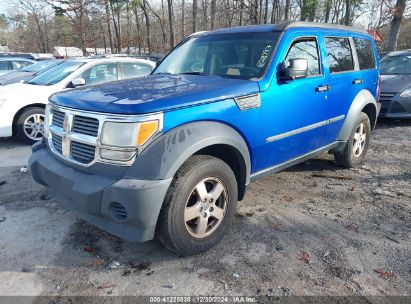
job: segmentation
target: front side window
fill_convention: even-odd
[[[165,73],[174,74],[218,75],[224,77],[247,79],[261,77],[270,60],[278,34],[274,32],[258,32],[254,33],[237,33],[217,34],[193,37],[174,49],[162,62],[153,74]]]
[[[354,64],[349,40],[348,38],[332,37],[325,37],[325,44],[327,52],[327,56],[330,73],[336,73],[341,72],[350,71],[354,69]]]
[[[396,55],[390,56],[388,55],[383,58],[380,63],[380,73],[383,75],[410,75],[411,73],[411,54],[409,53],[407,54]]]
[[[359,63],[360,70],[363,70],[375,68],[375,60],[373,51],[369,40],[357,38],[353,38],[354,42],[354,46],[355,46]]]
[[[286,59],[286,63],[291,59],[306,59],[308,63],[308,71],[307,76],[320,75],[320,65],[318,47],[315,38],[308,38],[306,39],[299,40],[293,43],[289,50]]]
[[[26,61],[12,61],[12,64],[13,70],[18,70],[30,65],[32,65],[32,62]]]
[[[86,85],[96,84],[111,81],[117,80],[118,78],[117,67],[117,63],[106,63],[102,64],[98,64],[88,69],[76,77],[79,78],[84,78],[86,83]]]
[[[51,68],[43,73],[42,73],[35,77],[27,83],[37,85],[43,85],[47,86],[56,84],[66,78],[84,64],[84,62],[68,61],[60,64],[56,66]]]
[[[147,75],[151,73],[153,68],[149,65],[143,63],[129,62],[122,62],[121,64],[123,75],[123,79],[127,79],[131,78],[142,77]]]

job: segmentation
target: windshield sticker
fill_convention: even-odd
[[[269,58],[269,57],[272,47],[271,45],[267,45],[264,50],[263,50],[259,60],[258,59],[257,66],[258,68],[262,68],[264,67],[266,63]]]

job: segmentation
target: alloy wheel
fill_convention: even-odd
[[[198,183],[191,193],[184,210],[184,220],[187,231],[194,237],[199,238],[203,238],[208,236],[215,232],[216,230],[222,222],[227,210],[228,202],[228,193],[227,188],[223,182],[219,178],[213,177],[209,177]]]
[[[42,139],[44,135],[44,118],[45,120],[44,114],[33,114],[29,116],[28,116],[24,122],[23,127],[24,132],[27,137],[32,140],[37,141]]]

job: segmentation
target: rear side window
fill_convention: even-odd
[[[293,43],[288,52],[286,59],[287,64],[290,59],[306,59],[308,62],[308,76],[319,75],[320,73],[319,58],[318,54],[318,49],[316,41],[314,38],[306,38],[308,39],[299,40]]]
[[[9,64],[9,62],[7,61],[0,61],[0,70],[8,70],[10,69]]]
[[[375,68],[375,60],[370,41],[365,39],[355,38],[353,39],[356,50],[360,68],[360,70],[363,70]]]
[[[334,37],[325,37],[325,44],[327,52],[328,63],[329,65],[330,73],[336,73],[341,72],[350,71],[354,69],[353,57],[352,56],[349,39],[348,38]]]

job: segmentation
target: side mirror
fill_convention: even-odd
[[[307,59],[295,58],[283,62],[282,67],[282,74],[280,78],[286,80],[293,80],[302,78],[306,78],[308,74],[308,63]]]
[[[77,87],[82,86],[86,84],[86,82],[84,78],[76,78],[72,80],[71,83],[72,87],[76,88]]]

